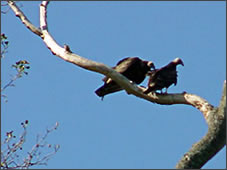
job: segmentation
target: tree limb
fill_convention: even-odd
[[[43,1],[40,7],[40,26],[41,30],[32,25],[30,22],[14,3],[15,2],[9,1],[8,3],[12,9],[15,13],[27,27],[31,31],[42,38],[48,49],[55,55],[66,61],[88,70],[99,73],[111,78],[121,86],[128,94],[132,94],[138,97],[154,103],[165,105],[178,104],[183,104],[190,105],[196,108],[202,112],[207,123],[209,127],[207,135],[199,142],[193,146],[191,150],[186,154],[178,164],[175,168],[191,168],[200,167],[203,165],[225,145],[225,139],[221,138],[219,133],[225,134],[225,128],[223,129],[218,125],[224,121],[225,121],[225,105],[222,101],[218,109],[213,106],[206,100],[194,94],[190,94],[185,92],[181,93],[171,94],[164,94],[154,93],[144,94],[145,88],[136,85],[132,83],[125,77],[111,68],[102,63],[99,63],[85,58],[71,52],[69,46],[61,47],[53,38],[48,31],[47,18],[47,11],[48,1]],[[214,144],[213,140],[220,140],[221,145],[213,150],[212,152],[209,150],[210,146]],[[203,151],[207,153],[208,157],[200,159],[200,164],[194,164],[200,155],[199,153],[204,154]],[[212,122],[215,120],[219,122],[215,126]],[[214,136],[212,141],[210,135]],[[206,143],[210,141],[210,144]],[[225,97],[222,98],[225,100]]]
[[[226,80],[224,83],[222,98],[220,102],[220,104],[218,108],[214,108],[210,113],[207,120],[208,124],[208,131],[206,135],[198,142],[192,146],[192,147],[183,157],[178,163],[176,166],[177,169],[198,169],[200,168],[207,162],[218,152],[226,145]]]
[[[8,4],[10,7],[14,12],[16,16],[20,18],[20,19],[25,26],[34,33],[38,35],[39,36],[43,35],[42,34],[41,30],[35,27],[27,18],[15,3],[16,2],[10,1],[8,1]]]

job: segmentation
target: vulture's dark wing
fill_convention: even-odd
[[[150,77],[148,83],[148,87],[146,91],[143,93],[147,93],[146,94],[152,91],[161,90],[164,88],[166,88],[166,91],[172,84],[176,85],[177,83],[177,73],[176,68],[178,64],[183,64],[182,60],[178,58],[177,58],[171,62],[167,65],[150,73]]]
[[[120,60],[114,68],[117,72],[122,73],[124,73],[129,70],[133,68],[132,67],[136,64],[139,64],[139,62],[143,61],[141,60],[137,57],[127,57],[129,58],[125,58],[121,60]]]
[[[128,59],[126,64],[126,62],[124,63],[128,66],[126,68],[120,64],[116,69],[123,70],[122,74],[130,80],[137,84],[140,84],[145,79],[146,75],[151,68],[154,68],[154,64],[152,62],[144,61],[138,58],[139,57],[133,57],[135,58],[130,58],[130,62]]]
[[[131,67],[131,66],[135,64],[136,64],[137,59],[140,59],[136,57],[131,58],[133,57],[128,57],[126,58],[125,58],[121,60],[117,63],[115,67],[112,67],[114,70],[122,74],[124,74],[129,68],[129,72]],[[109,79],[111,78],[106,77],[105,76],[102,80],[107,83],[113,80]]]
[[[154,65],[152,62],[144,61],[140,59],[137,57],[128,57],[119,61],[115,67],[112,68],[126,77],[130,80],[137,84],[141,83],[144,80],[147,73],[150,69],[152,67],[154,67]],[[106,77],[102,80],[105,82],[103,86],[96,90],[95,92],[98,96],[102,97],[107,94],[122,90],[122,88],[110,78]]]

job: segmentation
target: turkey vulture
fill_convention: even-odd
[[[150,77],[148,83],[148,88],[143,92],[146,94],[152,91],[161,90],[161,94],[163,88],[166,88],[166,92],[164,93],[167,93],[167,90],[169,86],[173,84],[176,85],[177,83],[177,73],[176,68],[178,64],[181,64],[183,67],[184,65],[183,61],[179,58],[177,58],[175,59],[167,65],[159,69],[153,70],[148,73]]]
[[[114,70],[120,73],[126,77],[133,82],[137,84],[139,84],[145,79],[146,75],[151,68],[155,69],[153,62],[149,61],[144,61],[137,57],[128,57],[119,61],[115,67],[113,67]],[[104,85],[97,89],[95,92],[98,96],[103,98],[105,95],[116,92],[122,90],[122,88],[114,81],[110,78],[108,77],[106,77],[102,80],[104,81]]]

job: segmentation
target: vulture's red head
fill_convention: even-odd
[[[147,65],[149,68],[153,68],[155,71],[155,66],[153,62],[151,61],[150,60],[147,64]]]
[[[173,63],[177,65],[180,64],[183,66],[184,66],[184,65],[183,61],[179,58],[177,58],[173,60]]]

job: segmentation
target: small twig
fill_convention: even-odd
[[[13,131],[7,132],[7,137],[3,143],[2,145],[8,145],[6,146],[7,148],[3,151],[1,151],[1,167],[5,169],[26,168],[26,169],[34,165],[46,165],[49,159],[57,152],[60,147],[59,145],[54,145],[53,148],[51,144],[46,144],[45,140],[50,133],[57,129],[58,125],[58,123],[57,123],[51,128],[46,130],[44,134],[32,148],[30,152],[26,153],[29,155],[23,160],[22,164],[18,159],[21,157],[17,154],[18,151],[22,149],[23,146],[22,146],[25,142],[25,137],[26,139],[28,121],[27,120],[21,124],[24,130],[19,139],[18,142],[11,144],[12,139],[16,137],[13,135]],[[40,151],[41,148],[51,148],[54,150],[44,155],[43,156],[43,152]]]
[[[7,87],[13,86],[13,82],[14,82],[19,78],[20,78],[22,73],[17,73],[16,76],[14,76],[1,90],[2,93]]]
[[[9,6],[6,11],[2,11],[1,9],[1,13],[4,14],[9,13],[7,12],[11,9],[10,8]],[[5,7],[8,6],[8,3],[3,4],[5,3],[1,3],[1,7]]]
[[[29,62],[25,60],[19,60],[21,61],[15,62],[17,63],[11,66],[16,69],[17,73],[2,89],[1,87],[1,92],[3,92],[7,87],[14,86],[14,84],[13,84],[17,79],[22,77],[23,73],[27,75],[28,74],[27,69],[28,69],[31,67],[25,64],[29,64]],[[6,95],[2,95],[1,93],[1,97],[4,97],[6,102],[7,102],[7,97]]]
[[[28,167],[32,165],[45,165],[46,163],[52,155],[57,154],[55,153],[59,150],[54,149],[54,151],[50,153],[49,153],[41,158],[40,159],[41,152],[37,154],[38,150],[42,147],[44,147],[47,145],[44,143],[47,137],[52,131],[56,130],[59,124],[58,123],[57,121],[56,124],[51,128],[50,129],[46,129],[46,133],[42,136],[40,137],[42,138],[37,137],[37,141],[35,145],[32,148],[30,152],[28,152],[28,154],[27,158],[25,158],[23,166],[26,167]],[[35,156],[36,160],[37,161],[32,162]],[[59,146],[58,144],[57,146]]]

